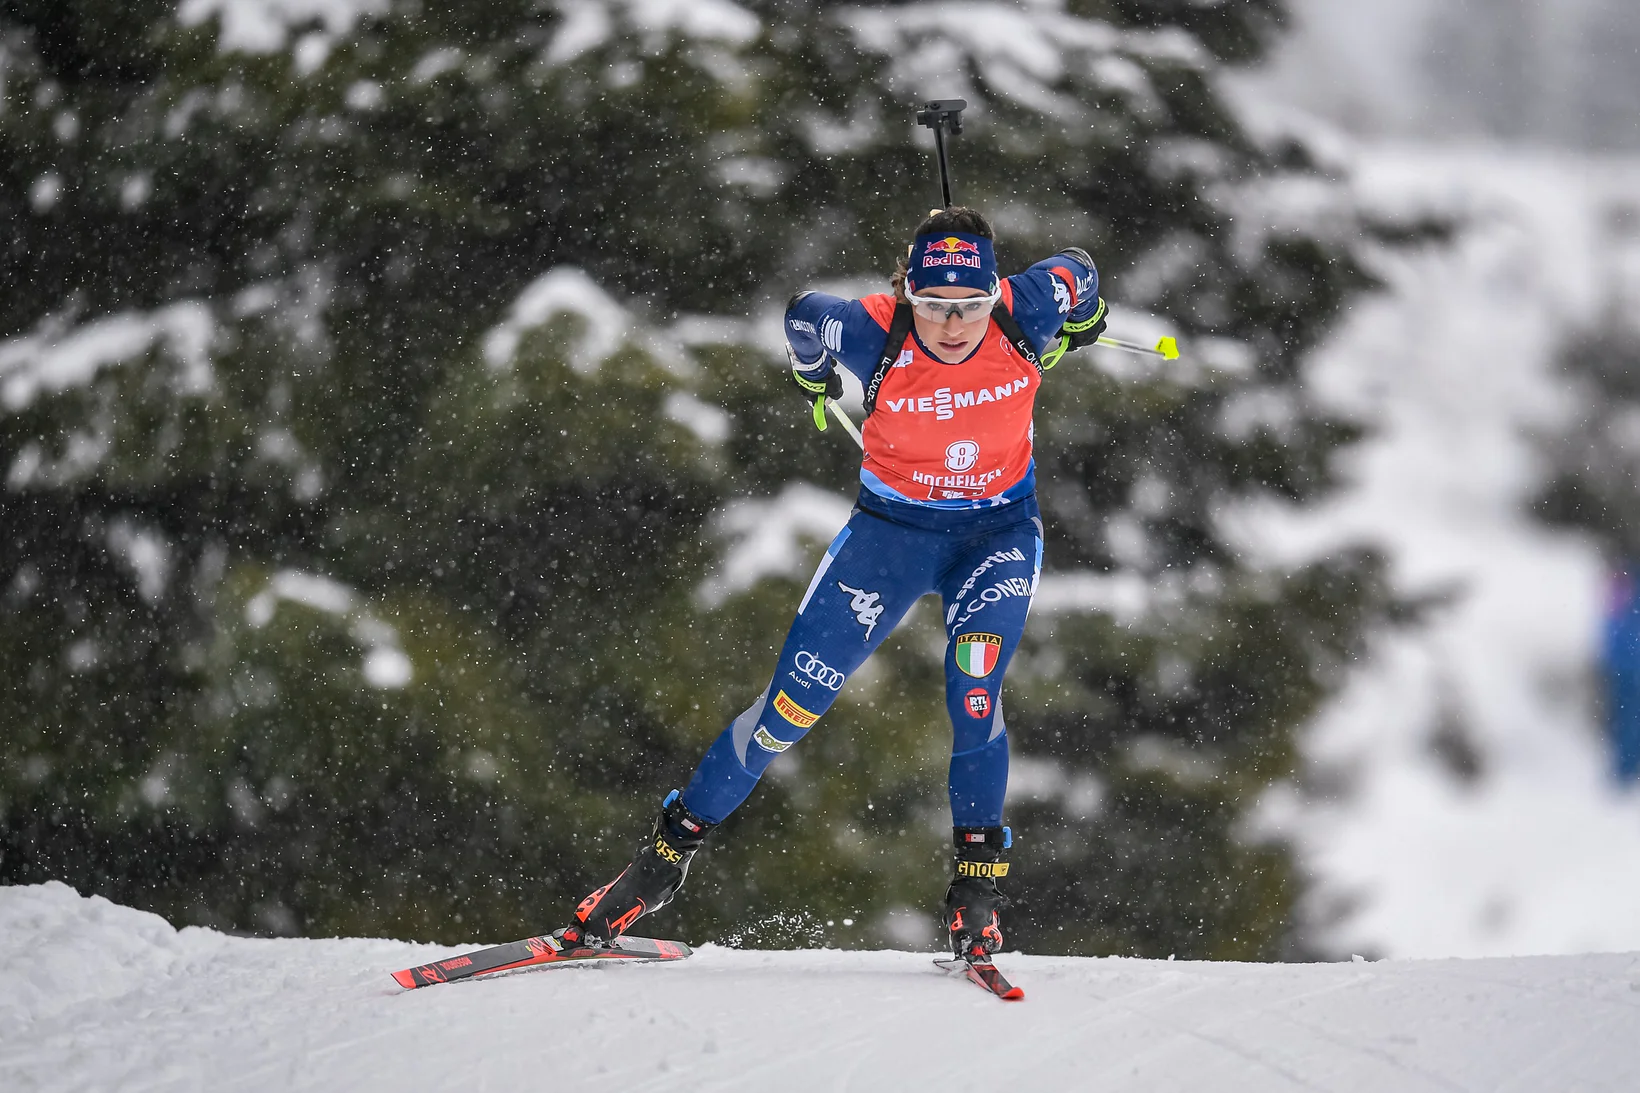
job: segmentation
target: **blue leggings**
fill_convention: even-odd
[[[1021,636],[1041,568],[1042,526],[1033,506],[1021,506],[1017,519],[976,534],[909,527],[858,509],[830,546],[804,596],[780,654],[771,683],[760,698],[726,728],[709,749],[681,797],[690,810],[710,822],[720,822],[746,799],[771,761],[799,740],[830,706],[848,678],[900,622],[917,598],[934,591],[942,597],[948,642],[945,656],[946,700],[954,732],[949,778],[950,802],[954,826],[999,826],[1008,772],[1007,740],[1000,700],[1002,678]]]

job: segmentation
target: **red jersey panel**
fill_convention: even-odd
[[[893,490],[912,500],[983,499],[999,495],[1022,480],[1030,469],[1032,456],[1031,427],[1035,396],[1042,380],[1035,366],[1021,357],[993,319],[979,348],[964,362],[948,365],[926,353],[913,334],[907,340],[880,385],[874,409],[864,422],[864,468]],[[890,294],[877,294],[860,299],[868,312],[886,328],[890,324],[896,301]],[[1003,280],[1001,306],[1012,307],[1012,287]]]

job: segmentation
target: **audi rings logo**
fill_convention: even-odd
[[[800,651],[795,659],[795,666],[798,672],[833,691],[839,691],[845,679],[844,673],[830,667],[809,651]]]

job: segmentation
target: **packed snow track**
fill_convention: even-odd
[[[936,969],[927,953],[826,951],[762,952],[707,946],[679,964],[564,966],[404,991],[388,973],[461,950],[385,940],[247,940],[193,927],[178,931],[156,916],[49,885],[0,888],[0,931],[9,952],[0,972],[0,1090],[22,1091],[273,1090],[663,1090],[1029,1090],[1396,1091],[1630,1091],[1640,1088],[1640,954],[1296,965],[1256,965],[1003,955],[998,962],[1027,992],[1024,1004],[1005,1004]]]

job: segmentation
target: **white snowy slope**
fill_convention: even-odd
[[[1606,572],[1592,544],[1536,523],[1528,506],[1545,473],[1533,437],[1577,428],[1556,354],[1577,329],[1631,303],[1640,237],[1613,229],[1640,190],[1640,158],[1586,157],[1498,148],[1341,143],[1356,200],[1392,216],[1423,210],[1455,218],[1463,228],[1451,245],[1387,249],[1375,261],[1387,289],[1358,303],[1306,368],[1311,396],[1369,423],[1375,432],[1344,458],[1346,488],[1324,505],[1246,513],[1240,535],[1255,553],[1291,562],[1364,540],[1384,549],[1401,592],[1446,598],[1422,626],[1384,634],[1304,738],[1311,784],[1328,793],[1270,797],[1264,813],[1268,827],[1293,840],[1314,886],[1306,915],[1313,939],[1334,951],[1406,956],[1496,956],[1640,949],[1640,793],[1620,793],[1611,782],[1594,684]],[[1441,733],[1461,738],[1474,755],[1468,775],[1442,757]]]
[[[1628,1091],[1640,1086],[1640,954],[1314,965],[1259,965],[1005,956],[1002,962],[1028,992],[1024,1003],[1003,1003],[933,968],[927,953],[829,951],[759,952],[706,947],[686,963],[542,969],[403,992],[387,973],[459,950],[384,940],[245,940],[194,927],[176,931],[159,918],[51,884],[0,889],[0,932],[9,955],[0,967],[0,1088],[8,1092],[175,1090],[550,1090],[595,1087],[633,1093],[667,1090],[1030,1090],[1397,1091]]]

